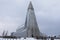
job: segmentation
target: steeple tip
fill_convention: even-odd
[[[32,4],[31,0],[30,3]]]
[[[29,9],[34,9],[31,1],[30,2],[28,8]]]

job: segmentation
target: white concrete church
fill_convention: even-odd
[[[46,35],[40,32],[38,26],[35,15],[33,6],[31,2],[29,3],[31,4],[29,4],[26,17],[25,24],[25,25],[21,27],[23,28],[19,28],[16,30],[17,31],[13,33],[13,36],[20,37],[30,37],[39,38],[41,36],[45,37]]]

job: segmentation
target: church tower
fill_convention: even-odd
[[[30,37],[37,38],[37,39],[41,37],[41,36],[44,37],[45,35],[40,32],[38,26],[35,15],[34,9],[32,4],[31,1],[28,7],[27,12],[25,23],[24,27],[23,25],[22,28],[18,28],[16,32],[13,33],[13,36],[20,37],[25,37],[23,38]]]
[[[27,37],[33,37],[37,38],[40,37],[40,32],[38,26],[35,15],[33,6],[31,2],[30,3],[28,7],[26,19],[25,24],[25,28],[27,28]]]

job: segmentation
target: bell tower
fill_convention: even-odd
[[[32,3],[31,1],[30,4],[29,4],[26,17],[25,26],[27,29],[27,37],[36,37],[34,38],[40,37],[40,32],[38,26],[35,15],[34,10]]]

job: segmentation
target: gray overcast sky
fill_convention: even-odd
[[[35,13],[38,25],[41,32],[46,34],[49,35],[59,35],[60,33],[59,29],[60,31],[60,0],[31,0],[33,5],[34,9],[35,9]],[[15,32],[18,27],[19,26],[23,24],[24,24],[27,11],[28,5],[30,1],[30,0],[0,0],[0,36],[3,30],[7,31],[8,29],[9,33],[14,32]]]

